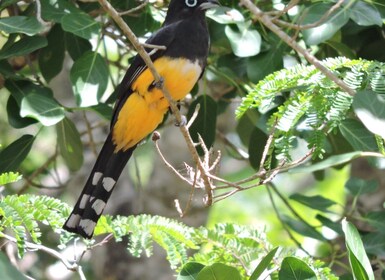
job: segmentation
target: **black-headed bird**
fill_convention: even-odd
[[[86,238],[91,238],[97,222],[101,215],[122,171],[138,143],[155,130],[162,121],[169,108],[169,104],[160,88],[155,84],[153,76],[141,57],[137,54],[118,88],[118,98],[115,105],[111,123],[110,132],[102,148],[90,175],[80,196],[72,212],[63,227],[65,230],[79,234]],[[150,56],[157,71],[163,79],[163,85],[175,101],[183,99],[192,89],[201,76],[204,70],[209,50],[209,34],[205,18],[205,11],[220,4],[215,0],[171,0],[163,26],[145,42],[153,45],[166,46],[165,50],[159,49]]]

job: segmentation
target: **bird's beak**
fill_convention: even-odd
[[[206,10],[220,6],[220,4],[218,0],[207,0],[207,1],[199,5],[199,8],[202,10]]]

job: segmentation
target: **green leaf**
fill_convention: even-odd
[[[14,171],[18,169],[18,168],[22,162],[26,157],[31,149],[33,143],[35,139],[35,137],[31,135],[24,135],[18,139],[2,150],[0,152],[0,174],[6,172]]]
[[[85,53],[77,60],[76,60],[71,69],[70,76],[77,103],[80,107],[86,107],[98,104],[100,99],[103,95],[107,87],[109,74],[107,65],[104,59],[98,53],[89,51]]]
[[[299,259],[295,257],[286,257],[282,262],[280,272],[279,270],[278,279],[281,280],[316,280],[317,278],[315,273],[306,263]]]
[[[79,133],[72,121],[67,118],[65,118],[56,125],[58,146],[59,146],[60,153],[65,161],[70,170],[75,171],[79,170],[83,163],[83,147]]]
[[[98,105],[92,106],[88,108],[98,113],[101,117],[102,117],[107,120],[111,120],[111,119],[113,112],[113,108],[110,106],[104,103],[99,103]]]
[[[260,262],[254,270],[252,274],[249,279],[250,280],[258,280],[259,278],[262,274],[267,268],[270,264],[276,253],[279,248],[280,247],[276,247],[267,254]]]
[[[374,180],[366,180],[359,178],[352,177],[345,183],[345,187],[352,195],[357,196],[359,196],[363,194],[374,192],[378,189],[379,185],[378,181]]]
[[[198,134],[201,136],[208,149],[213,145],[215,139],[216,131],[217,109],[217,103],[208,95],[201,95],[190,105],[188,113],[186,118],[190,119],[194,112],[198,103],[200,105],[200,109],[197,117],[189,129],[192,138],[195,143],[199,142]],[[203,151],[199,146],[198,151],[202,156]]]
[[[72,14],[67,14],[63,16],[61,21],[63,30],[70,32],[78,36],[88,40],[92,39],[93,36],[98,36],[100,33],[100,27],[101,29],[100,23],[95,20],[87,14],[83,13],[70,13]]]
[[[358,91],[354,98],[353,105],[354,110],[358,117],[369,131],[373,132],[372,133],[380,135],[385,140],[385,129],[383,129],[385,126],[385,96],[376,93],[369,90],[361,90],[363,91]]]
[[[177,278],[177,280],[194,280],[196,279],[199,272],[205,267],[203,264],[196,262],[187,262],[182,268]]]
[[[252,82],[256,83],[263,79],[268,75],[274,72],[283,68],[283,51],[285,46],[279,38],[274,35],[269,35],[268,41],[270,48],[266,51],[260,53],[256,56],[248,58],[247,65],[247,75]]]
[[[75,61],[79,59],[85,52],[90,51],[92,50],[92,46],[90,42],[87,40],[68,32],[64,32],[64,34],[65,46],[72,59]]]
[[[364,249],[364,247],[359,234],[357,230],[353,224],[349,222],[344,219],[342,222],[342,228],[344,232],[345,236],[345,240],[347,249],[348,249],[350,265],[355,279],[360,280],[375,280],[373,272],[372,267]]]
[[[248,57],[256,55],[260,52],[261,42],[262,42],[261,37],[258,31],[249,28],[250,23],[239,23],[236,25],[238,28],[238,30],[233,29],[229,24],[225,28],[225,33],[229,41],[234,54],[239,57]]]
[[[319,240],[324,241],[326,240],[324,236],[315,229],[315,228],[308,224],[300,220],[296,220],[286,215],[282,215],[282,220],[292,229],[298,233],[304,236],[310,237]]]
[[[344,234],[343,233],[342,229],[341,224],[333,221],[319,214],[317,214],[315,218],[321,222],[323,226],[327,227],[331,229],[340,235]]]
[[[37,120],[29,117],[24,118],[20,116],[20,107],[17,102],[15,98],[11,95],[10,95],[8,100],[6,110],[7,108],[7,115],[9,124],[13,127],[19,129],[19,128],[23,128],[32,124],[37,123]]]
[[[31,117],[36,119],[45,126],[50,126],[55,124],[62,120],[65,116],[64,112],[64,108],[58,104],[56,100],[53,98],[45,95],[37,94],[32,93],[27,95],[21,102],[20,113],[21,117]]]
[[[328,40],[324,42],[324,43],[328,45],[332,48],[337,51],[340,56],[343,56],[352,59],[356,58],[356,55],[352,49],[347,45],[343,43],[338,41],[334,41],[333,38],[330,40]]]
[[[241,280],[241,277],[237,269],[233,267],[225,265],[221,263],[214,263],[213,265],[207,266],[200,271],[196,279],[197,280]]]
[[[289,198],[298,202],[310,208],[322,211],[324,212],[328,212],[328,208],[336,204],[336,202],[319,195],[312,196],[308,196],[302,195],[297,193],[290,196]]]
[[[31,36],[35,35],[41,32],[44,28],[40,22],[34,17],[20,16],[11,16],[13,17],[0,18],[0,30],[6,33],[22,33]]]
[[[252,130],[248,145],[249,161],[252,167],[257,170],[260,168],[260,165],[265,146],[268,139],[268,137],[263,131],[256,127],[255,126],[253,130]]]
[[[364,26],[366,26],[377,25],[381,27],[383,23],[381,15],[375,6],[369,3],[367,3],[363,1],[356,1],[353,5],[348,8],[350,12],[350,18],[359,25]]]
[[[44,37],[38,36],[34,36],[32,37],[24,37],[10,46],[4,49],[4,48],[0,50],[0,60],[12,57],[17,56],[25,55],[33,52],[34,51],[44,47],[48,45],[47,39]]]
[[[65,0],[40,0],[41,4],[41,8],[42,18],[47,21],[53,21],[59,23],[60,23],[64,15],[71,14],[69,13],[77,14],[81,13],[81,10],[80,10],[74,5],[69,1]]]
[[[238,121],[238,123],[236,127],[236,130],[240,139],[245,146],[249,145],[250,138],[253,131],[255,127],[255,123],[256,123],[258,119],[258,115],[253,112],[250,111],[250,114],[244,114]]]
[[[0,176],[0,186],[11,183],[19,181],[22,177],[19,173],[11,172],[7,172],[5,173],[1,173]]]
[[[291,173],[309,173],[321,170],[327,169],[327,168],[339,165],[344,164],[354,159],[362,157],[382,157],[382,155],[381,154],[373,153],[368,153],[356,151],[357,152],[352,152],[344,154],[331,156],[325,160],[322,161],[312,165],[304,166],[297,167],[289,170],[288,172]]]
[[[60,73],[62,69],[65,53],[65,47],[63,43],[63,38],[64,34],[62,28],[57,24],[52,28],[47,36],[48,45],[40,51],[39,56],[39,61],[38,59],[40,69],[43,76],[48,83],[53,77],[54,77]]]
[[[364,217],[365,221],[367,222],[373,227],[377,229],[383,233],[384,231],[385,233],[385,210],[381,210],[383,211],[375,211],[367,213]]]
[[[369,132],[362,123],[356,120],[352,119],[345,119],[339,126],[340,132],[355,150],[360,151],[376,151],[378,150],[376,142],[374,135]]]
[[[374,255],[379,258],[384,258],[385,256],[385,234],[382,227],[382,230],[379,232],[375,232],[366,234],[362,237],[362,241],[364,245],[365,249],[368,254],[370,254]]]
[[[0,269],[2,277],[2,279],[7,280],[5,279],[20,280],[26,280],[27,278],[18,270],[15,267],[4,254],[3,252],[0,252]]]
[[[324,23],[312,28],[302,31],[306,44],[311,45],[316,45],[325,41],[333,37],[336,32],[343,26],[348,22],[349,18],[348,10],[341,9],[337,9],[334,13],[332,13]],[[333,4],[327,4],[322,3],[311,5],[308,9],[304,11],[304,16],[301,24],[309,24],[314,23],[318,21],[329,11]]]

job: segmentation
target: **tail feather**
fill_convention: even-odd
[[[100,153],[89,177],[82,192],[69,217],[63,226],[64,229],[70,232],[77,233],[86,238],[91,238],[93,234],[96,224],[101,215],[121,173],[136,146],[131,148],[126,151],[121,151],[115,152],[115,146],[112,141],[112,137],[110,132]]]

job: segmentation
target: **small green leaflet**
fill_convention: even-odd
[[[0,186],[3,185],[15,182],[20,180],[22,177],[19,173],[11,172],[8,172],[0,174]]]

